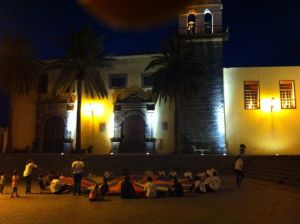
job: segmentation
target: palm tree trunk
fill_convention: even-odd
[[[175,148],[174,153],[177,154],[181,153],[180,144],[180,95],[178,94],[176,94],[175,99],[175,106],[174,123],[174,130],[175,144]]]
[[[77,95],[78,99],[77,104],[77,109],[76,126],[76,152],[79,153],[81,152],[81,112],[82,94],[82,79],[79,78],[77,81]]]

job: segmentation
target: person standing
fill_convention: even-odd
[[[73,194],[76,195],[81,195],[81,181],[83,176],[84,166],[84,162],[79,158],[78,158],[72,163],[72,167],[71,167],[73,175],[74,181],[74,190]]]
[[[241,183],[244,178],[243,167],[243,162],[242,157],[243,156],[239,155],[236,160],[235,162],[235,166],[236,180],[237,187],[239,187]]]
[[[23,173],[23,177],[25,178],[26,182],[26,194],[31,194],[31,181],[32,171],[33,169],[38,167],[33,160],[29,159],[26,163],[25,169]]]
[[[18,190],[18,183],[19,177],[16,169],[15,171],[14,169],[12,179],[12,189],[11,198],[15,197],[14,196],[14,193],[16,197],[19,197]]]
[[[5,181],[5,177],[3,171],[0,171],[0,194],[3,194],[3,192]]]

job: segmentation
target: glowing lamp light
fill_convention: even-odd
[[[280,110],[280,104],[279,100],[275,99],[273,96],[271,99],[269,98],[262,99],[261,108],[262,111],[265,112],[276,112]]]
[[[227,154],[225,153],[223,153],[223,156],[227,156]]]
[[[275,154],[275,156],[279,156],[279,154]]]
[[[62,151],[61,155],[63,156],[64,154]]]
[[[110,155],[114,155],[114,152],[110,152]]]
[[[90,115],[101,116],[104,112],[104,105],[100,103],[86,103],[88,104],[84,104],[82,110],[83,110],[83,114],[86,116],[92,116]]]
[[[150,153],[148,152],[146,152],[146,155],[150,155]]]

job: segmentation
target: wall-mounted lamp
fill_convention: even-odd
[[[275,102],[276,104],[275,99],[273,96],[270,101],[270,109],[272,113],[275,107]]]
[[[280,104],[279,100],[278,100],[274,97],[270,98],[266,98],[262,99],[261,106],[261,110],[264,112],[275,112],[280,110]]]

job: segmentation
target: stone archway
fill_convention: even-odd
[[[153,125],[150,118],[152,116],[155,109],[155,105],[151,98],[151,97],[142,96],[146,94],[140,94],[133,92],[126,97],[122,99],[117,99],[115,104],[114,113],[114,135],[111,139],[111,148],[112,152],[117,153],[137,153],[154,152],[154,144],[155,142],[153,136]]]
[[[45,122],[43,134],[43,152],[48,153],[59,153],[63,152],[64,132],[64,123],[63,119],[58,116],[53,116],[49,118],[48,118],[46,122]]]
[[[137,114],[133,114],[125,119],[122,124],[122,140],[120,146],[120,152],[123,153],[146,153],[145,134],[146,124],[144,118]]]
[[[213,16],[210,10],[205,10],[204,15],[204,29],[205,33],[213,33]]]

